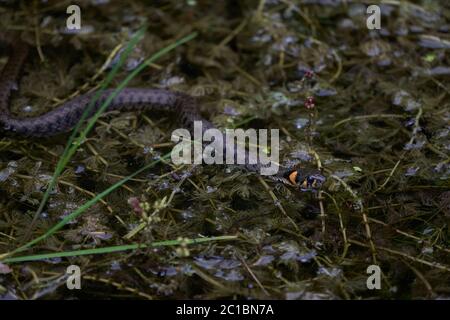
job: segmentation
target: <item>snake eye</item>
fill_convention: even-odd
[[[298,170],[294,170],[287,175],[285,176],[290,183],[295,186],[299,187],[301,191],[309,191],[317,189],[321,187],[325,180],[325,177],[320,174],[315,174],[307,175],[306,177],[302,177]]]
[[[289,174],[289,181],[294,185],[298,184],[297,183],[297,181],[298,171],[296,170],[294,171],[293,172]]]
[[[317,174],[315,175],[310,176],[307,178],[308,182],[308,187],[315,189],[317,189],[321,187],[325,181],[325,177],[321,175]]]

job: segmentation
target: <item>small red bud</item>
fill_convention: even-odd
[[[307,72],[306,70],[305,77],[305,78],[309,79],[313,78],[314,75],[314,71],[310,70],[308,70]]]
[[[315,106],[315,98],[312,96],[308,96],[310,97],[307,97],[304,103],[304,106],[308,109],[313,109]]]

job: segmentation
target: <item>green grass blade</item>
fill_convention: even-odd
[[[101,115],[107,108],[115,97],[127,86],[130,81],[149,65],[154,62],[161,57],[177,47],[191,40],[197,36],[197,33],[193,33],[179,40],[160,50],[146,60],[130,73],[108,97],[99,109],[89,120],[86,126],[79,136],[71,146],[68,152],[67,157],[65,164],[67,163],[78,148],[82,143]]]
[[[131,73],[119,85],[90,119],[84,130],[80,134],[78,138],[73,143],[70,139],[67,145],[62,157],[61,157],[51,181],[45,193],[43,198],[30,226],[29,230],[31,230],[32,226],[42,210],[49,197],[51,191],[54,187],[59,176],[64,169],[64,168],[78,148],[82,143],[101,115],[107,108],[120,91],[126,87],[129,82],[150,64],[177,47],[193,39],[197,36],[197,33],[192,33],[187,36],[179,40],[160,50],[146,60]],[[141,34],[139,32],[133,39],[133,41],[128,45],[127,50],[131,50],[138,40]],[[83,118],[78,122],[77,126],[72,135],[75,135],[83,120]],[[90,112],[87,110],[82,114],[86,116]],[[89,105],[93,105],[94,101]]]
[[[112,101],[128,84],[131,80],[135,77],[144,69],[149,65],[154,62],[161,57],[174,49],[179,46],[191,40],[197,36],[197,33],[193,33],[179,40],[160,50],[142,63],[127,76],[125,80],[120,83],[120,84],[107,99],[95,114],[90,118],[86,127],[81,133],[77,140],[80,144],[85,138],[95,124],[98,119],[101,115],[106,109]],[[73,148],[76,150],[77,146],[76,144]]]
[[[88,201],[81,206],[63,219],[58,223],[48,230],[42,235],[34,239],[11,252],[7,254],[0,257],[1,261],[4,257],[13,255],[19,252],[23,251],[44,240],[66,225],[69,222],[77,217],[81,214],[86,210],[110,193],[134,177],[145,170],[164,160],[169,158],[170,154],[171,153],[167,153],[166,155],[141,168],[132,174],[126,177],[108,188],[102,192],[92,199]]]
[[[119,62],[116,64],[108,74],[106,78],[86,109],[81,116],[80,120],[72,131],[72,133],[67,143],[64,151],[58,162],[51,180],[41,201],[38,209],[35,214],[32,222],[30,225],[30,229],[31,229],[35,221],[43,209],[48,199],[50,194],[54,187],[59,176],[64,169],[67,163],[70,159],[68,155],[71,146],[84,121],[87,117],[94,105],[98,99],[114,78],[120,68],[125,62],[130,53],[143,36],[147,26],[143,26],[132,38],[124,51],[120,56]]]
[[[69,146],[67,153],[63,156],[55,174],[60,174],[65,166],[77,149],[86,136],[92,128],[99,117],[121,90],[138,74],[145,68],[159,58],[177,47],[191,40],[197,36],[197,33],[193,33],[181,39],[158,51],[127,76],[125,80],[118,86],[89,121],[87,125],[78,138]],[[60,229],[69,222],[74,219],[94,204],[135,176],[145,170],[153,166],[162,160],[166,159],[170,156],[170,152],[159,159],[145,166],[102,192],[92,199],[88,201],[58,223],[48,230],[42,235],[32,240],[11,252],[0,257],[1,259],[27,249],[47,238]],[[55,184],[58,175],[54,175],[52,180]],[[49,192],[46,192],[47,198],[48,199]]]
[[[217,236],[218,237],[188,239],[186,240],[170,240],[155,242],[148,244],[135,244],[115,246],[100,248],[61,252],[40,254],[8,258],[2,261],[5,263],[13,263],[35,261],[54,258],[73,257],[77,256],[103,254],[114,253],[151,247],[175,246],[182,244],[197,244],[206,242],[237,239],[237,236]]]

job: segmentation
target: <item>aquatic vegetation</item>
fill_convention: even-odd
[[[18,90],[13,97],[11,111],[22,116],[41,114],[74,96],[103,86],[118,87],[126,81],[134,86],[166,88],[185,92],[198,97],[204,114],[219,128],[280,128],[282,164],[321,169],[328,180],[318,193],[301,192],[235,166],[174,166],[167,157],[173,145],[169,137],[176,123],[171,115],[138,113],[102,114],[88,134],[73,138],[64,152],[69,135],[39,140],[0,137],[0,298],[71,298],[80,293],[64,289],[65,268],[73,263],[89,270],[83,280],[83,296],[152,298],[333,299],[372,298],[448,298],[450,275],[448,224],[450,216],[450,133],[449,42],[450,8],[445,1],[392,1],[382,5],[383,29],[368,31],[365,22],[365,4],[351,1],[268,1],[194,2],[181,1],[139,2],[125,10],[114,3],[86,2],[83,35],[67,34],[61,27],[65,19],[58,4],[39,3],[36,9],[37,25],[28,25],[14,14],[24,9],[11,2],[1,6],[2,30],[17,31],[37,52],[27,65]],[[382,290],[366,290],[367,266],[377,264],[383,269]],[[157,53],[162,53],[145,67],[140,64]]]

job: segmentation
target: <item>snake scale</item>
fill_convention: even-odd
[[[84,94],[66,102],[50,112],[34,117],[23,118],[13,116],[9,110],[9,102],[12,92],[18,89],[18,81],[20,73],[29,53],[29,46],[17,37],[13,40],[11,36],[0,35],[0,44],[6,45],[10,49],[9,58],[0,75],[0,130],[12,136],[23,136],[33,138],[48,137],[69,131],[76,125],[94,96],[95,92]],[[202,117],[195,99],[189,95],[184,93],[160,89],[136,88],[125,88],[116,95],[106,110],[169,111],[175,114],[180,125],[192,131],[194,121],[201,121],[203,130],[215,127]],[[284,169],[271,178],[298,187],[301,191],[315,190],[323,184],[325,178],[316,170]],[[109,89],[103,91],[91,110],[90,115],[94,114],[103,103],[115,89]],[[254,164],[245,163],[245,168],[250,171],[259,172],[262,164],[258,163]]]

